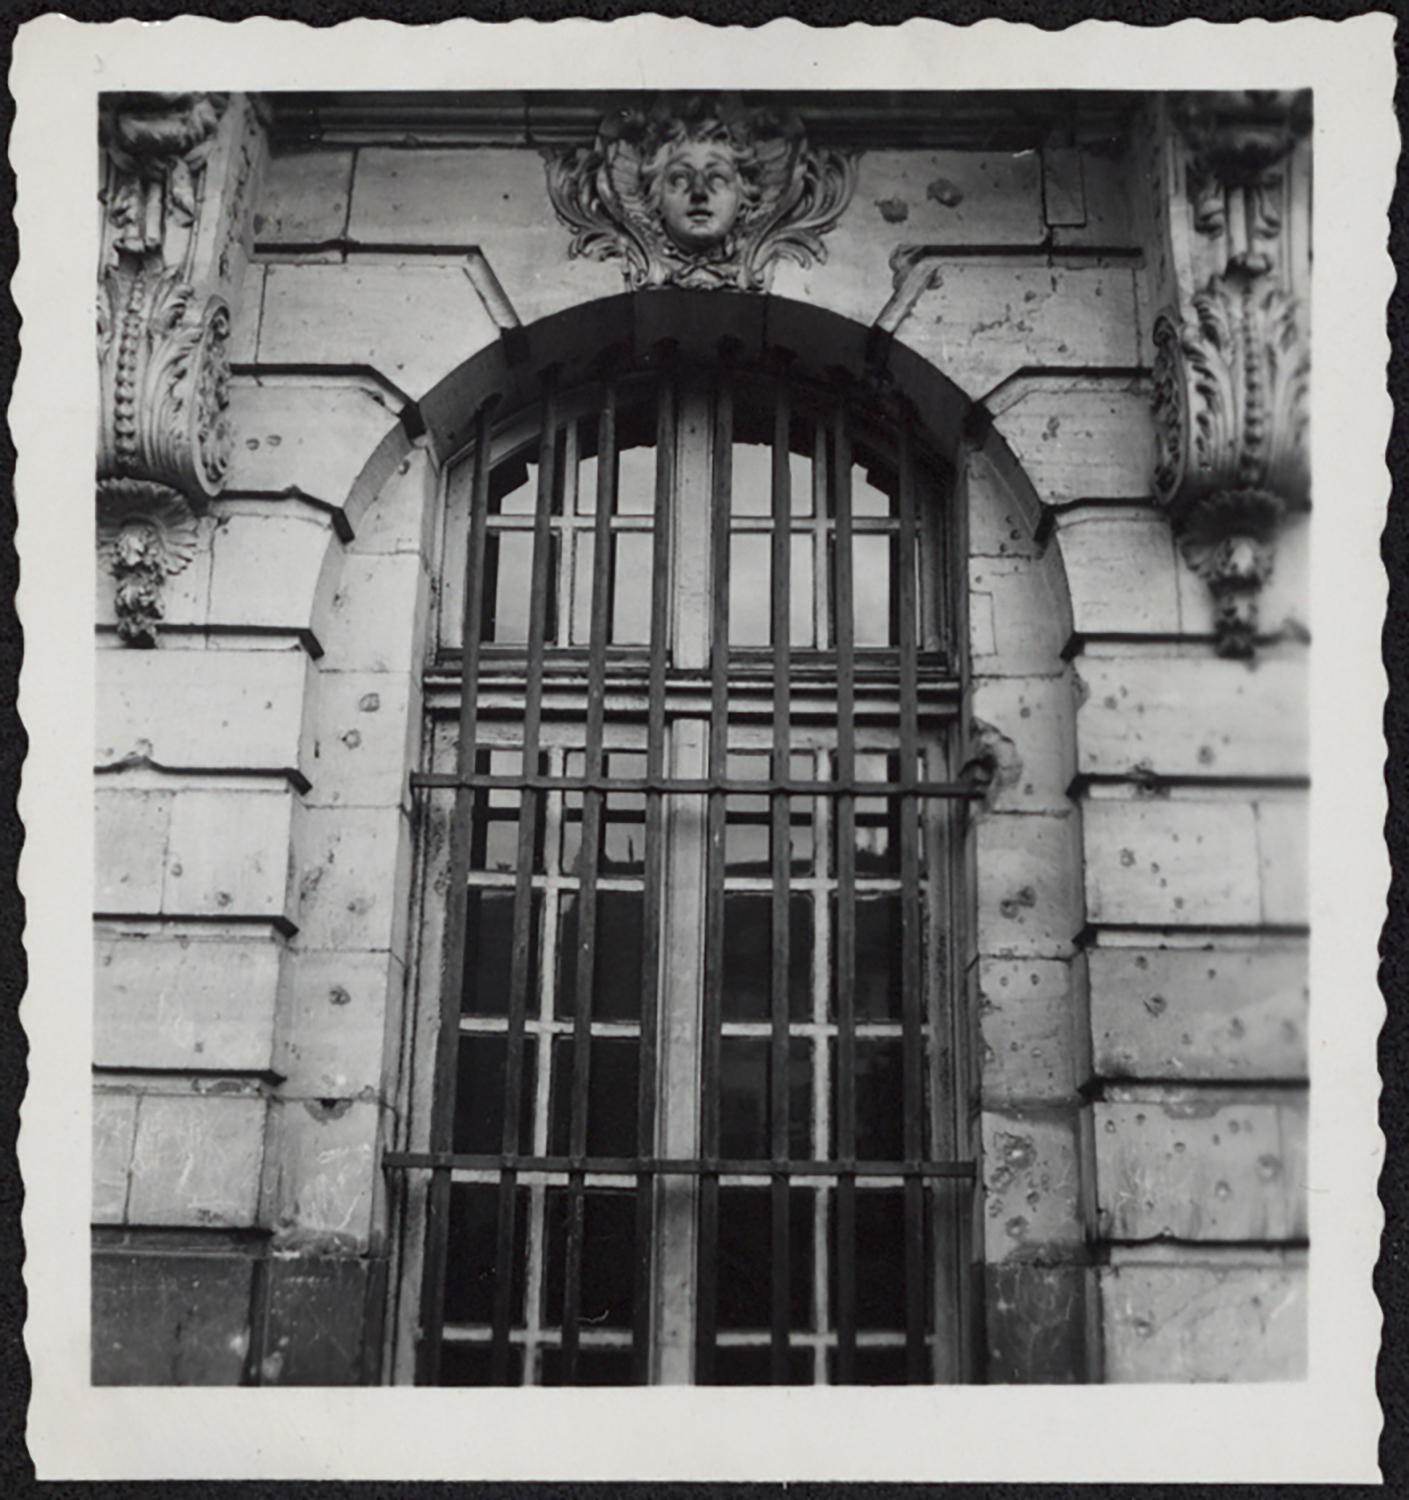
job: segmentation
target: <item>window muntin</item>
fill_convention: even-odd
[[[449,975],[441,1079],[458,1101],[440,1108],[439,1149],[455,1159],[434,1170],[423,1377],[453,1382],[832,1381],[953,1378],[959,1337],[952,1282],[971,1163],[956,1161],[952,980],[936,960],[945,945],[955,787],[945,779],[954,687],[937,625],[944,617],[939,503],[904,436],[886,452],[848,408],[768,382],[639,382],[534,415],[550,436],[508,432],[461,479],[445,548],[451,564],[529,539],[515,602],[500,566],[475,573],[460,725],[439,726],[434,763],[460,789],[462,924],[463,975]],[[651,577],[622,577],[622,541],[650,545]],[[442,618],[441,643],[456,654],[463,589]],[[647,622],[634,641],[616,626],[624,609]],[[517,641],[499,627],[518,608]]]

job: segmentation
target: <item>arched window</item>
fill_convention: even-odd
[[[963,925],[958,828],[966,792],[951,763],[962,684],[953,603],[951,477],[899,400],[743,368],[694,368],[679,362],[543,397],[519,412],[480,411],[471,447],[448,471],[438,659],[428,684],[429,771],[416,779],[423,798],[444,808],[448,837],[427,853],[427,922],[442,994],[429,1152],[391,1157],[427,1182],[417,1373],[421,1381],[471,1384],[912,1383],[964,1378],[967,1236],[975,1171],[966,1140],[956,931]]]

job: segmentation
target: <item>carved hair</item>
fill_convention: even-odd
[[[658,213],[662,201],[664,169],[680,147],[694,143],[716,146],[729,158],[739,179],[740,199],[737,223],[740,227],[748,222],[763,200],[762,167],[755,125],[741,105],[726,98],[716,101],[698,95],[677,104],[662,100],[646,115],[634,117],[623,130],[624,137],[635,138],[641,161],[640,178],[643,198]]]

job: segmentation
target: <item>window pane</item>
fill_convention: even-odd
[[[618,488],[616,513],[620,515],[653,515],[655,507],[656,453],[654,446],[623,447],[618,454]]]
[[[859,1347],[854,1352],[854,1385],[902,1385],[908,1383],[907,1354],[904,1346]],[[839,1384],[837,1350],[831,1349],[828,1353],[829,1380],[833,1384]]]
[[[591,1156],[628,1157],[636,1154],[639,1062],[639,1042],[634,1038],[593,1038],[591,1044],[587,1112],[586,1151]],[[573,1039],[560,1037],[554,1040],[550,1114],[549,1149],[552,1155],[570,1154],[571,1103]]]
[[[905,1263],[904,1244],[905,1222],[903,1190],[897,1189],[857,1189],[855,1193],[855,1283],[856,1320],[858,1329],[903,1330],[905,1326]],[[829,1259],[832,1271],[831,1306],[836,1307],[837,1223],[834,1193],[829,1216]]]
[[[468,1154],[497,1154],[502,1150],[507,1069],[507,1038],[503,1034],[481,1035],[467,1034],[460,1036],[453,1136],[453,1151]],[[536,1071],[536,1039],[529,1035],[523,1039],[523,1071],[518,1145],[521,1153],[532,1151],[532,1126]]]
[[[614,792],[607,795],[604,819],[604,839],[601,860],[601,872],[614,875],[642,874],[644,870],[645,830],[645,792]],[[605,756],[609,777],[620,779],[637,779],[646,777],[648,767],[646,755],[634,752],[613,752]]]
[[[606,1349],[579,1347],[576,1386],[627,1386],[634,1384],[632,1352],[628,1349]],[[558,1348],[546,1347],[541,1350],[541,1384],[545,1386],[559,1386],[563,1383],[563,1352]]]
[[[514,892],[509,890],[487,890],[472,887],[467,894],[465,973],[462,1006],[463,1013],[485,1016],[504,1016],[509,1010],[513,948]],[[542,896],[534,891],[530,898],[530,936],[528,957],[527,1008],[530,1014],[537,1012],[539,953],[541,930]]]
[[[616,533],[613,538],[614,554],[611,641],[617,645],[648,644],[650,639],[652,588],[653,539],[650,532],[630,531]]]
[[[891,1162],[904,1160],[903,1139],[903,1043],[899,1037],[861,1037],[856,1040],[855,1091],[856,1105],[856,1156],[858,1160]],[[834,1041],[832,1047],[832,1107],[833,1135],[831,1154],[837,1157],[838,1087],[839,1055]]]
[[[445,1322],[453,1324],[486,1324],[492,1321],[496,1276],[497,1236],[500,1188],[494,1185],[454,1183],[451,1188],[446,1271]],[[449,1383],[488,1383],[488,1347],[447,1342],[442,1353],[442,1377]],[[521,1327],[524,1319],[524,1251],[530,1191],[521,1187],[515,1194],[515,1271],[510,1320]],[[468,1353],[471,1348],[485,1355],[484,1380],[450,1380],[446,1361],[452,1351]]]
[[[892,624],[892,583],[895,565],[896,540],[888,535],[858,534],[853,537],[855,645],[859,647],[882,647],[894,644]]]
[[[891,517],[894,513],[894,481],[878,467],[869,466],[863,462],[855,462],[852,468],[852,512],[855,517]]]
[[[592,1016],[601,1020],[630,1020],[640,1015],[641,963],[643,936],[643,893],[636,891],[597,890],[597,929],[593,956],[595,980],[592,998]],[[555,1000],[556,1014],[563,1019],[575,1015],[579,932],[577,895],[565,894],[561,901],[558,949],[558,981]]]
[[[768,1385],[771,1381],[771,1351],[766,1345],[754,1346],[724,1346],[715,1351],[715,1384],[723,1386]],[[809,1385],[813,1383],[814,1356],[812,1350],[804,1347],[788,1349],[788,1384]]]
[[[717,1293],[717,1327],[730,1330],[765,1329],[771,1327],[772,1193],[767,1187],[721,1187],[718,1194]],[[813,1225],[814,1191],[796,1188],[789,1191],[789,1326],[798,1331],[812,1328],[814,1256]]]
[[[467,1387],[492,1385],[492,1350],[488,1343],[471,1344],[455,1341],[446,1343],[442,1346],[439,1384],[447,1386]],[[522,1382],[523,1347],[510,1345],[508,1385],[517,1386]]]
[[[583,1238],[580,1291],[581,1323],[598,1327],[630,1327],[632,1323],[635,1261],[636,1198],[634,1192],[623,1190],[588,1190],[584,1192]],[[546,1195],[546,1231],[545,1322],[551,1326],[562,1326],[565,1297],[569,1193],[563,1188],[548,1188]],[[627,1360],[627,1381],[610,1383],[629,1383],[629,1351],[625,1351]]]
[[[596,510],[596,495],[598,479],[598,459],[593,455],[580,459],[578,467],[578,485],[576,510],[579,515],[594,515]],[[586,429],[589,424],[584,423],[582,428]]]
[[[724,937],[722,1014],[725,1021],[767,1021],[771,1015],[771,972],[772,896],[768,893],[727,892],[724,899]],[[792,1021],[808,1020],[811,1016],[812,926],[811,897],[795,892],[789,898],[789,1014]]]
[[[533,533],[526,530],[492,530],[485,538],[485,616],[482,627],[482,640],[503,646],[527,644],[532,588]],[[545,640],[552,641],[556,633],[558,577],[558,537],[554,533],[550,538],[549,584],[545,620]]]
[[[729,620],[729,645],[746,647],[768,645],[770,640],[771,598],[771,535],[766,532],[733,532],[730,539]]]
[[[771,514],[771,477],[772,455],[771,448],[757,444],[734,443],[732,453],[732,472],[731,513],[737,516],[766,516]]]
[[[769,1095],[768,1087],[770,1039],[763,1037],[724,1036],[720,1043],[720,1153],[725,1159],[752,1160],[771,1158]],[[811,1160],[811,1041],[795,1037],[790,1040],[789,1121],[789,1147],[791,1156],[800,1160]]]
[[[811,539],[806,533],[794,532],[790,539],[790,633],[791,645],[796,648],[810,648],[816,645],[815,622],[815,602],[813,592],[813,557]]]
[[[594,578],[595,537],[590,532],[582,531],[576,536],[572,585],[571,639],[574,644],[590,645]]]
[[[534,515],[536,504],[538,466],[535,459],[531,460],[519,455],[496,464],[490,477],[488,514],[493,515]]]

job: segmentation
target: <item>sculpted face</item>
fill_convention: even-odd
[[[736,221],[741,201],[741,186],[737,170],[729,154],[717,145],[703,142],[685,142],[670,153],[660,172],[661,213],[664,225],[671,238],[684,250],[696,252],[711,248],[726,237]]]

